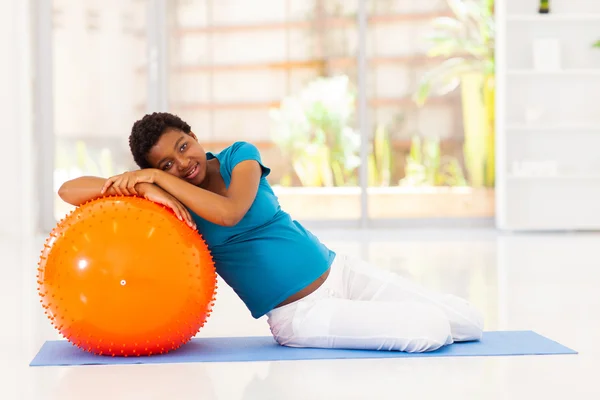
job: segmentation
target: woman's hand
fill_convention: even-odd
[[[157,169],[148,168],[148,169],[126,172],[122,174],[111,177],[107,179],[101,191],[102,196],[111,187],[120,195],[137,195],[136,185],[140,183],[146,183],[151,184],[155,183],[157,176],[160,171]]]
[[[196,229],[196,225],[188,210],[180,201],[170,194],[154,184],[143,183],[137,185],[137,192],[140,196],[156,203],[161,204],[173,210],[177,217],[193,229]]]

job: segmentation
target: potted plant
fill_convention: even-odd
[[[494,139],[495,59],[494,55],[495,41],[495,24],[493,10],[494,0],[446,0],[454,16],[437,18],[433,22],[433,32],[428,38],[431,45],[428,55],[432,57],[446,57],[447,59],[436,67],[426,72],[422,78],[414,95],[414,99],[419,106],[423,106],[431,95],[441,96],[445,95],[460,87],[463,107],[464,135],[464,160],[469,183],[472,187],[493,188],[495,182]]]
[[[378,210],[388,210],[379,216],[384,217],[390,217],[390,209],[394,210],[393,217],[400,218],[437,218],[452,217],[456,218],[473,217],[492,217],[494,210],[494,193],[486,190],[474,190],[468,186],[458,159],[447,155],[442,155],[440,139],[436,137],[427,137],[413,136],[410,151],[406,158],[404,178],[400,180],[398,189],[402,196],[401,207],[394,206],[391,196],[384,192],[372,199],[371,213],[374,218],[378,216]]]
[[[423,138],[416,136],[412,138],[410,152],[406,158],[405,173],[405,177],[398,183],[402,186],[418,187],[421,186],[439,186],[454,187],[467,185],[461,166],[456,158],[442,155],[439,137],[427,137]]]
[[[399,186],[391,187],[370,187],[369,194],[369,216],[376,219],[381,218],[470,218],[489,217],[493,216],[495,203],[493,192],[488,190],[478,190],[468,187],[461,165],[455,157],[442,154],[440,141],[439,137],[431,137],[413,136],[411,143],[410,151],[405,160],[405,175],[399,182]]]
[[[312,81],[296,95],[290,96],[283,100],[280,107],[270,111],[272,126],[272,138],[289,162],[289,172],[282,183],[286,186],[298,181],[301,185],[313,187],[353,186],[357,184],[357,169],[360,163],[359,153],[360,143],[360,134],[352,127],[355,109],[355,94],[346,75],[330,77],[321,77]]]

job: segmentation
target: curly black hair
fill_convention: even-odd
[[[144,117],[133,124],[132,130],[129,139],[129,146],[135,162],[141,169],[152,168],[146,158],[150,150],[158,141],[163,133],[170,129],[174,129],[182,131],[189,135],[192,127],[176,115],[164,112],[153,112],[155,113],[145,115]]]

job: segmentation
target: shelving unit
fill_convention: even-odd
[[[570,181],[575,180],[600,180],[600,174],[591,174],[587,175],[583,174],[578,175],[573,173],[572,175],[563,175],[545,176],[541,175],[537,176],[523,176],[507,175],[507,180],[548,180],[557,181],[566,180]]]
[[[531,69],[511,69],[507,71],[507,75],[534,77],[541,77],[556,76],[554,77],[573,76],[578,77],[587,76],[594,77],[592,76],[600,77],[600,68],[585,68],[577,69],[573,68],[571,69],[566,69],[553,71],[549,70],[545,71],[538,71]]]
[[[546,126],[542,125],[529,125],[523,124],[511,125],[507,125],[505,129],[508,132],[517,132],[515,131],[525,132],[544,133],[542,134],[557,132],[557,133],[572,132],[588,132],[594,134],[600,134],[600,123],[594,125],[590,124],[590,125],[565,124],[561,125],[550,125]]]
[[[600,230],[600,225],[600,122],[600,50],[590,47],[594,40],[600,39],[600,2],[569,0],[552,0],[550,14],[538,14],[539,0],[508,0],[497,4],[497,111],[496,120],[497,128],[496,145],[497,179],[496,183],[497,225],[500,229],[515,231],[574,230]],[[555,71],[535,70],[533,62],[533,44],[535,39],[557,39],[560,43],[561,67]],[[536,173],[536,167],[549,162],[556,166],[556,172]],[[523,163],[533,167],[529,176],[518,170]]]
[[[553,22],[583,22],[581,21],[590,22],[600,22],[600,14],[574,14],[560,14],[556,15],[552,14],[535,14],[509,15],[506,19],[510,22],[533,22],[531,23],[546,22],[550,23]]]

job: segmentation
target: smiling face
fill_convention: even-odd
[[[155,168],[160,169],[170,174],[185,180],[195,185],[200,186],[206,178],[207,172],[207,160],[205,151],[199,143],[193,133],[187,134],[180,130],[174,129],[168,129],[162,134],[157,142],[150,150],[147,156],[148,162]]]

